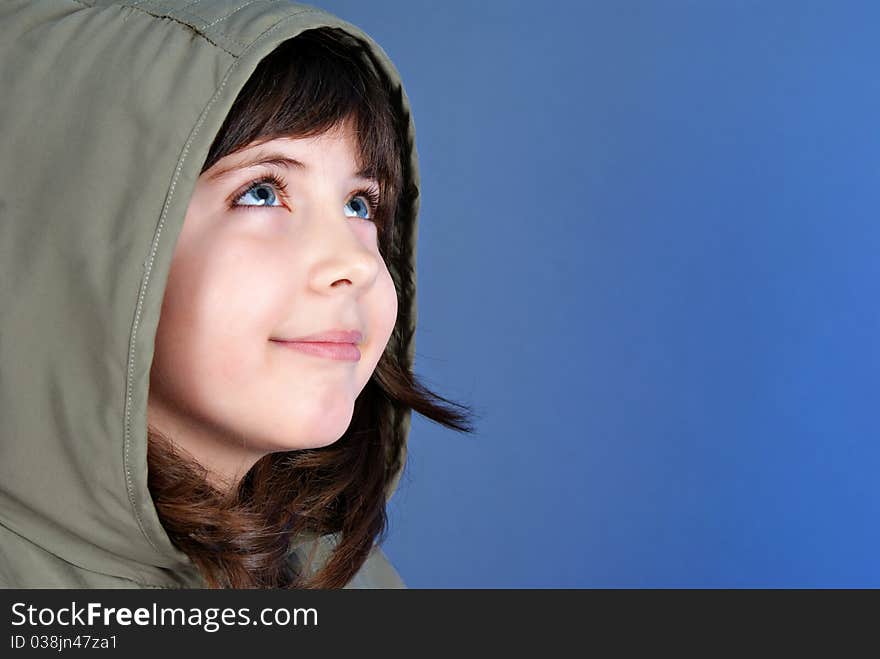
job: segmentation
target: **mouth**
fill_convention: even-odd
[[[331,343],[339,343],[360,344],[363,340],[363,336],[361,332],[357,330],[335,329],[305,336],[290,338],[274,339],[287,342],[308,342]]]
[[[317,357],[340,361],[359,361],[361,358],[361,353],[356,344],[347,342],[313,341],[306,341],[300,340],[290,341],[274,340],[273,338],[272,342],[276,343],[281,347],[290,349]]]

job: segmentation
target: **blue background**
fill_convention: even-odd
[[[879,223],[880,5],[873,2],[742,1],[440,2],[329,0],[314,3],[361,27],[380,43],[401,71],[414,111],[423,184],[418,263],[417,374],[436,392],[476,407],[478,433],[462,436],[414,414],[408,467],[390,506],[390,528],[384,549],[410,587],[880,587],[880,502],[877,398],[880,391],[880,227]]]

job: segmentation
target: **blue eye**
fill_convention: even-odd
[[[352,206],[356,208],[355,213],[363,211],[367,216],[354,216],[370,221],[376,221],[375,215],[379,205],[379,191],[375,186],[368,188],[359,190],[354,193],[356,195],[345,206]]]
[[[272,201],[277,201],[277,196],[273,189],[282,189],[283,185],[277,178],[271,177],[265,178],[252,182],[246,190],[234,199],[234,206],[263,207],[281,207],[284,205],[279,202],[276,206]],[[258,203],[237,203],[241,200],[251,195]]]
[[[364,202],[364,198],[362,196],[358,195],[346,204],[346,206],[354,208],[355,217],[359,217],[362,219],[372,219],[370,205]],[[366,215],[360,216],[356,214],[362,212]]]

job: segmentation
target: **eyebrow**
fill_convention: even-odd
[[[308,165],[299,160],[277,152],[269,152],[267,153],[259,153],[238,163],[228,166],[213,173],[206,178],[211,181],[216,181],[226,177],[235,171],[260,165],[271,165],[286,168],[298,169],[304,171],[309,169]],[[376,181],[372,170],[369,166],[358,171],[354,175],[355,177],[369,181]]]

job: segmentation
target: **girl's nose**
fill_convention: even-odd
[[[346,217],[339,210],[337,217],[321,217],[311,233],[316,254],[310,278],[310,285],[317,290],[325,292],[347,284],[360,289],[368,287],[373,283],[379,271],[379,263],[380,255],[365,244],[365,240],[375,239],[372,232],[376,230],[366,226],[356,226],[362,221]]]

